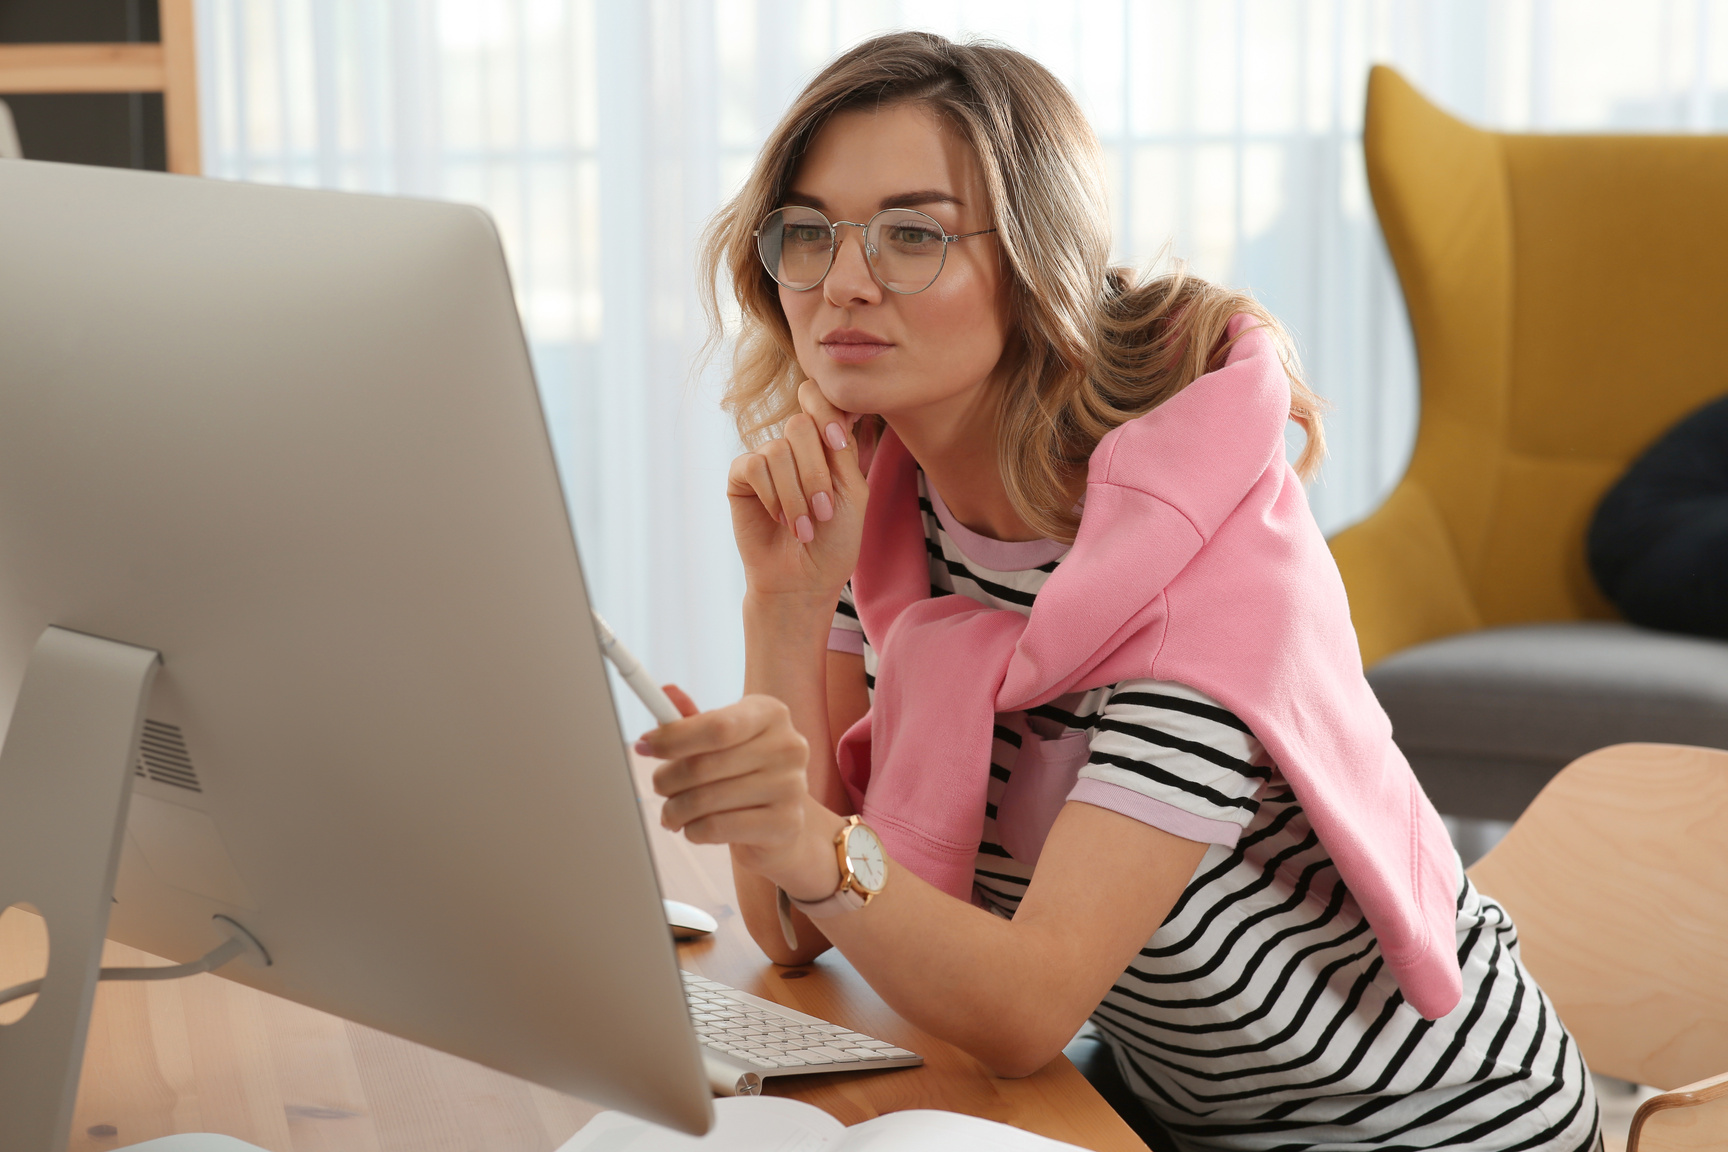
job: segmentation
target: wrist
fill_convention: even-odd
[[[838,596],[818,597],[805,594],[749,594],[745,597],[743,618],[746,646],[746,691],[774,695],[791,702],[797,695],[794,685],[813,685],[820,692],[821,679],[811,680],[812,670],[821,671]]]
[[[837,588],[831,591],[769,592],[747,590],[743,602],[743,617],[747,628],[754,626],[775,630],[807,630],[819,626],[824,635],[830,625],[841,590]]]
[[[774,869],[769,878],[792,898],[805,902],[814,902],[826,899],[840,888],[841,874],[834,842],[846,820],[811,799],[803,833],[795,850],[781,867]]]

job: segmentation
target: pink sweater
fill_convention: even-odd
[[[1168,402],[1106,435],[1091,456],[1084,513],[1073,548],[1042,588],[1030,616],[985,607],[962,595],[930,598],[926,542],[917,504],[917,464],[893,433],[886,433],[871,462],[863,550],[851,583],[859,617],[880,657],[872,710],[840,740],[840,772],[854,802],[898,862],[956,898],[968,899],[983,826],[994,713],[1020,711],[1074,691],[1142,678],[1182,682],[1212,697],[1248,724],[1293,789],[1348,889],[1377,935],[1382,953],[1410,1004],[1429,1019],[1449,1013],[1462,993],[1453,930],[1460,873],[1444,827],[1392,740],[1389,722],[1364,679],[1344,587],[1283,450],[1289,386],[1270,340],[1251,330],[1235,344],[1224,367],[1201,377]],[[1229,329],[1234,336],[1253,322],[1239,315]]]

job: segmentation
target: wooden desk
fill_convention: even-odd
[[[101,985],[97,995],[70,1146],[74,1152],[108,1149],[183,1131],[217,1131],[281,1152],[550,1152],[586,1123],[598,1107],[211,975],[170,982]],[[1104,1152],[1144,1152],[1144,1145],[1063,1057],[1022,1081],[997,1079],[963,1053],[898,1019],[836,952],[803,969],[776,970],[749,938],[736,911],[728,856],[723,848],[693,846],[656,828],[652,843],[666,895],[705,908],[721,920],[714,939],[679,946],[684,968],[921,1052],[928,1062],[920,1069],[770,1079],[770,1092],[806,1099],[848,1124],[905,1108],[944,1108],[994,1119]],[[159,961],[110,942],[104,964],[145,964]]]

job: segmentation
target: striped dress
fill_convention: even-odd
[[[997,716],[984,835],[976,862],[974,900],[996,914],[1011,918],[1033,874],[1039,847],[1016,817],[1016,768],[1070,774],[1069,799],[1105,807],[1211,846],[1169,916],[1117,980],[1091,1017],[1128,1084],[1179,1143],[1193,1149],[1270,1150],[1539,1149],[1545,1152],[1586,1152],[1597,1144],[1598,1117],[1591,1082],[1574,1043],[1518,959],[1516,929],[1501,906],[1480,894],[1459,868],[1456,928],[1464,998],[1447,1017],[1429,1022],[1405,1003],[1375,938],[1285,780],[1244,723],[1209,698],[1181,684],[1140,679],[1073,694],[1028,711]],[[956,523],[919,476],[934,595],[963,594],[992,607],[1026,612],[1066,549],[1051,540],[1012,545],[982,537]],[[863,654],[868,685],[874,686],[876,659],[846,590],[836,612],[830,648]]]

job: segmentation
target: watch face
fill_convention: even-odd
[[[846,854],[858,887],[872,894],[882,891],[886,880],[886,856],[881,842],[872,830],[861,824],[852,827],[848,833],[845,846]]]

